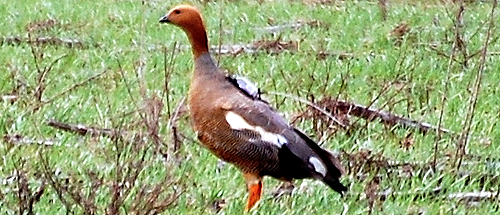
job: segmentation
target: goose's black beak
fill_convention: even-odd
[[[166,23],[170,22],[168,19],[168,15],[166,15],[162,17],[159,19],[160,24],[161,23]]]

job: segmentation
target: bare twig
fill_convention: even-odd
[[[171,115],[171,106],[170,87],[169,88],[170,81],[170,77],[173,72],[174,68],[175,61],[174,60],[175,52],[177,48],[177,42],[174,42],[172,50],[170,55],[170,59],[167,65],[167,50],[165,47],[163,52],[164,54],[164,82],[164,93],[162,97],[162,101],[164,95],[166,98],[167,111],[167,115],[170,119]]]
[[[217,56],[217,66],[220,66],[220,62],[222,43],[223,43],[222,39],[223,35],[223,31],[222,27],[223,27],[222,23],[223,19],[223,10],[224,4],[219,4],[219,15],[218,13],[219,19],[219,29],[218,48],[218,52],[219,54]]]
[[[180,116],[181,116],[186,112],[185,101],[186,97],[183,97],[179,103],[178,103],[176,108],[173,114],[169,119],[167,126],[171,131],[170,133],[174,144],[169,153],[171,153],[175,156],[180,148],[182,143],[179,137],[177,125],[177,122]]]
[[[51,120],[48,120],[47,125],[64,131],[76,133],[83,136],[87,135],[94,136],[103,136],[108,137],[114,139],[119,137],[123,137],[127,132],[125,131],[114,129],[108,129],[93,127],[86,126],[81,124],[70,124],[57,121],[53,119],[49,119]]]
[[[132,103],[135,107],[136,111],[137,110],[141,109],[139,108],[136,100],[132,93],[132,91],[129,85],[126,80],[126,76],[125,76],[123,68],[119,60],[117,59],[118,64],[119,68],[119,70],[122,80],[124,83],[127,90],[129,96],[132,101]],[[145,122],[145,117],[142,112],[143,111],[139,111],[138,113],[141,118],[142,121]],[[144,96],[143,98],[145,98]]]
[[[457,15],[454,21],[454,29],[455,39],[452,46],[452,52],[449,57],[448,64],[445,81],[443,83],[444,87],[441,99],[441,104],[439,116],[438,125],[436,130],[437,134],[435,138],[433,157],[433,171],[436,171],[436,165],[438,157],[439,149],[439,143],[441,140],[441,132],[438,131],[442,126],[444,115],[444,108],[447,101],[448,86],[451,74],[452,64],[455,59],[455,54],[459,48],[460,28],[461,24],[464,10],[462,1],[458,10]]]
[[[90,82],[95,80],[105,74],[108,70],[106,70],[102,72],[97,74],[90,77],[85,80],[75,84],[49,99],[40,103],[33,107],[33,109],[37,109],[43,106],[44,105],[52,103],[54,101],[62,96],[67,94],[82,86],[89,83]]]
[[[138,64],[136,64],[137,68],[136,69],[136,74],[138,79],[139,85],[139,91],[141,96],[145,101],[146,99],[146,82],[144,78],[144,70],[146,66],[146,60],[144,47],[145,29],[146,23],[145,25],[146,19],[145,17],[146,11],[145,1],[143,0],[141,5],[141,20],[140,25],[139,48],[139,55]]]
[[[459,171],[462,159],[465,154],[465,149],[467,145],[469,137],[470,131],[476,108],[477,100],[479,93],[480,89],[486,62],[487,55],[487,51],[495,22],[494,16],[497,5],[497,0],[494,0],[489,18],[489,25],[486,36],[484,45],[482,50],[479,67],[475,78],[473,91],[470,99],[467,114],[463,126],[462,132],[458,141],[458,145],[455,157],[456,157],[456,167]]]
[[[276,95],[288,98],[290,98],[296,101],[306,104],[311,107],[319,111],[332,120],[339,126],[344,129],[348,128],[347,127],[344,123],[338,120],[337,118],[330,114],[330,112],[309,101],[298,97],[293,95],[277,92],[267,92],[272,95]]]
[[[364,109],[371,109],[372,106],[387,92],[388,92],[391,86],[391,84],[386,84],[370,102]],[[366,127],[368,126],[368,122],[372,121],[374,116],[375,117],[377,116],[375,115],[368,115],[368,117],[373,117],[371,118],[365,118],[366,119],[367,119],[365,126]],[[399,60],[401,57],[405,57],[404,56],[401,51],[397,61],[394,65],[395,68],[393,69],[396,71],[397,62],[403,62]],[[403,75],[399,75],[393,79],[395,80],[391,82],[393,83],[397,80],[399,80],[402,76]],[[372,109],[376,112],[381,111],[384,106],[383,104],[378,110]],[[365,117],[360,117],[360,118],[357,119],[355,123],[359,121],[360,119]],[[330,109],[333,110],[338,110],[336,109]],[[403,89],[402,87],[401,90]]]
[[[56,193],[58,198],[64,206],[66,210],[67,214],[71,214],[73,210],[71,209],[73,208],[69,201],[64,195],[64,193],[66,189],[54,175],[51,170],[50,167],[48,159],[42,150],[42,153],[39,153],[40,160],[42,171],[43,176],[45,179],[54,190]]]
[[[235,56],[242,53],[253,54],[260,52],[264,52],[272,54],[278,54],[286,50],[297,51],[297,41],[283,41],[279,38],[275,40],[260,40],[253,43],[247,44],[237,44],[229,45],[211,46],[209,51],[215,52],[219,55],[229,54]],[[316,54],[318,53],[313,53]]]

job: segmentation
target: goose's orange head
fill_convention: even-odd
[[[164,16],[159,19],[160,23],[169,23],[177,26],[181,28],[187,35],[192,47],[193,54],[195,59],[204,53],[208,52],[208,41],[206,32],[202,17],[199,11],[195,7],[188,5],[178,5],[172,9]]]
[[[169,23],[177,26],[183,29],[184,31],[189,32],[197,31],[204,28],[203,21],[201,17],[200,13],[194,6],[188,5],[178,5],[172,9],[164,16],[159,19],[160,23]]]

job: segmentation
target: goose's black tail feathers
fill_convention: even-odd
[[[296,128],[295,130],[306,142],[309,147],[314,150],[315,153],[319,155],[326,166],[327,172],[325,176],[320,179],[332,189],[339,193],[343,196],[347,191],[347,187],[340,183],[339,179],[344,172],[344,170],[339,159],[334,157],[331,153],[325,150],[320,147],[312,140]]]

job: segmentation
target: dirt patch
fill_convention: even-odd
[[[287,50],[293,51],[297,51],[298,47],[298,43],[295,41],[283,41],[279,38],[275,40],[260,40],[253,43],[253,48],[257,50],[262,50],[267,52],[268,53],[272,53],[277,54],[275,53],[280,53]]]
[[[28,23],[26,27],[25,28],[27,32],[37,32],[46,31],[51,29],[58,25],[59,21],[55,19],[46,19],[48,20],[36,21]]]

